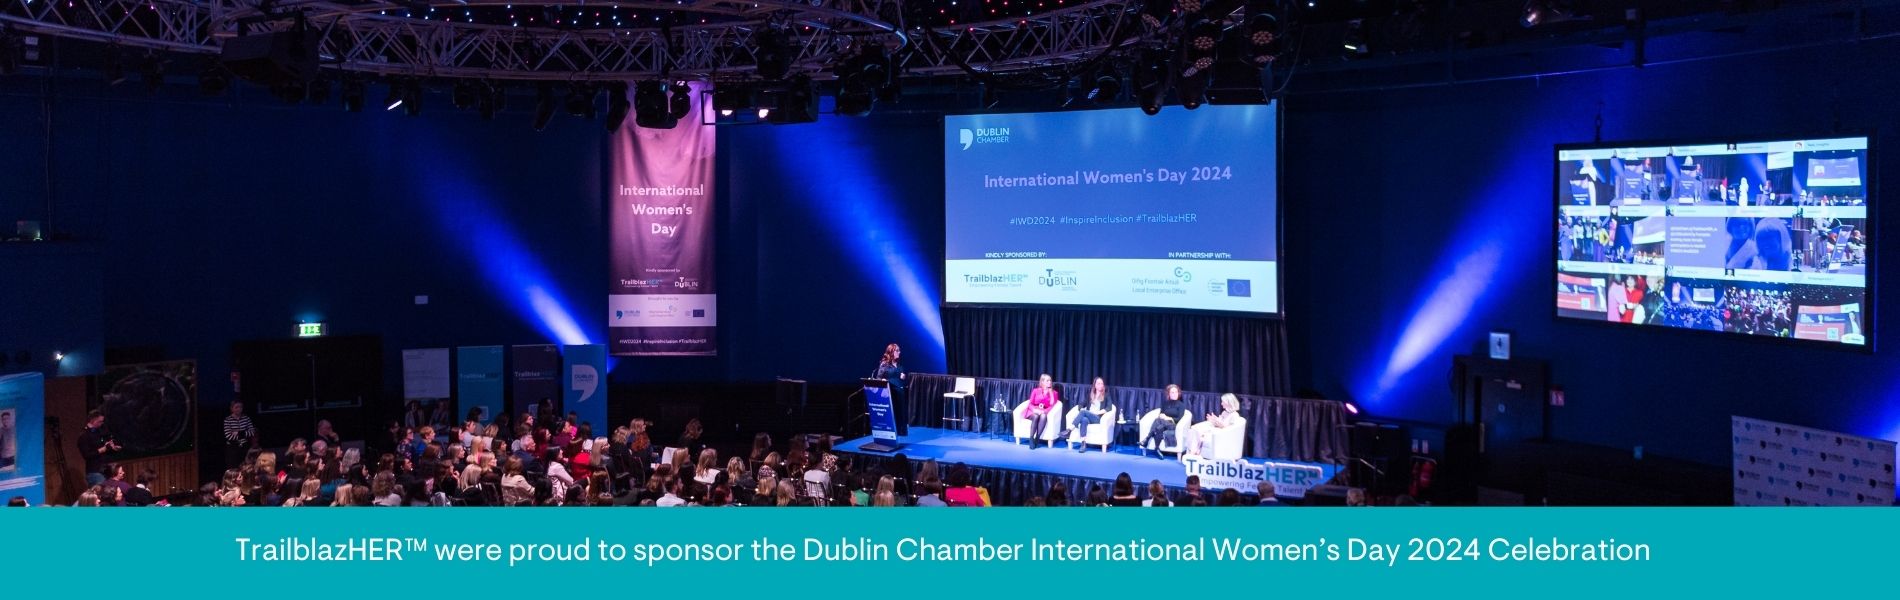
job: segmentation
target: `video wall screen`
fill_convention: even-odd
[[[1557,148],[1557,315],[1567,318],[1730,333],[1866,347],[1869,342],[1871,258],[1875,255],[1868,181],[1869,159],[1866,136],[1696,145],[1572,145]]]
[[[1279,314],[1277,196],[1277,112],[1270,106],[1206,106],[1194,111],[1168,110],[1152,117],[1134,109],[955,116],[945,117],[946,231],[946,303],[1049,304],[1199,310],[1264,314]]]

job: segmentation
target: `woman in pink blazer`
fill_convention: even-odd
[[[1059,399],[1059,393],[1053,388],[1052,377],[1045,373],[1040,376],[1038,386],[1032,390],[1021,416],[1032,423],[1030,441],[1030,447],[1033,448],[1036,440],[1041,437],[1051,412]]]

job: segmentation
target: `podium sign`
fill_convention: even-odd
[[[880,379],[861,379],[872,431],[873,442],[862,446],[863,450],[879,452],[892,452],[898,447],[897,438],[897,427],[891,388],[888,381]]]

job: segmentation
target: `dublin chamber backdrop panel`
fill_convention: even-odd
[[[1270,106],[1209,106],[1191,111],[1170,109],[1151,117],[1136,109],[955,116],[945,118],[946,228],[946,299],[948,303],[1085,305],[1279,314],[1277,207],[1278,115]]]
[[[1868,137],[1829,137],[1682,145],[1645,144],[1566,146],[1557,148],[1557,313],[1560,317],[1635,325],[1712,331],[1863,347],[1869,344],[1874,247]]]

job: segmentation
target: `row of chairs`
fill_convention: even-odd
[[[1012,412],[1014,442],[1019,443],[1026,439],[1041,440],[1052,443],[1059,439],[1063,430],[1068,429],[1082,407],[1078,406],[1064,410],[1064,403],[1057,401],[1050,414],[1061,414],[1062,419],[1045,419],[1043,431],[1035,433],[1033,422],[1023,416],[1027,404],[1026,400],[1017,405]],[[1161,454],[1181,454],[1190,442],[1190,430],[1194,422],[1192,413],[1185,413],[1176,424],[1173,434],[1155,442],[1148,442],[1149,435],[1160,415],[1159,409],[1152,409],[1138,419],[1139,442],[1144,451],[1152,449]],[[1243,454],[1246,426],[1245,417],[1237,417],[1241,421],[1234,426],[1213,430],[1209,438],[1201,441],[1204,445],[1202,455],[1208,458],[1222,460],[1240,459]],[[1114,429],[1119,423],[1119,409],[1111,406],[1098,422],[1086,427],[1086,431],[1078,430],[1072,431],[1066,441],[1073,447],[1078,444],[1097,446],[1105,453],[1113,443]]]

